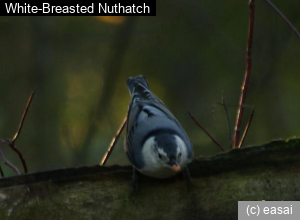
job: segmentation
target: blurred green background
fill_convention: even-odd
[[[220,103],[223,95],[228,106],[232,125],[235,121],[241,85],[244,76],[245,60],[245,52],[248,24],[248,1],[217,1],[205,0],[199,1],[166,0],[157,2],[157,17],[151,17],[4,17],[0,17],[0,138],[11,138],[14,134],[31,91],[36,88],[36,93],[20,137],[17,142],[17,146],[23,153],[31,172],[68,167],[97,164],[100,160],[126,113],[130,99],[125,80],[130,76],[143,75],[148,78],[151,90],[165,102],[187,131],[195,147],[195,156],[215,154],[221,152],[187,115],[188,110],[228,149],[229,145],[226,115],[223,108],[216,103]],[[299,71],[300,55],[300,41],[279,16],[262,1],[256,1],[256,14],[253,53],[253,67],[246,104],[255,105],[255,115],[245,145],[258,145],[276,139],[285,139],[300,135],[300,75]],[[278,1],[273,1],[299,30],[300,28],[300,0]],[[123,150],[123,135],[107,164],[127,164],[127,159]],[[0,145],[6,157],[21,169],[21,165],[16,155],[5,145]],[[7,176],[14,174],[1,162],[2,167]],[[244,118],[246,122],[251,110],[246,108]]]

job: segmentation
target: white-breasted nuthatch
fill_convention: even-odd
[[[125,148],[126,153],[133,167],[133,179],[135,182],[135,169],[144,174],[145,175],[157,178],[167,178],[173,176],[179,172],[182,171],[189,176],[187,164],[191,162],[193,155],[193,147],[185,131],[177,120],[173,115],[166,107],[163,102],[154,95],[149,89],[148,82],[144,76],[139,76],[135,77],[132,77],[127,80],[127,85],[131,95],[131,102],[128,110],[127,119],[127,130]]]

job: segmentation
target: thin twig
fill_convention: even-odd
[[[246,98],[247,90],[249,82],[250,74],[251,74],[252,58],[251,59],[252,51],[253,40],[254,28],[254,15],[255,9],[254,4],[255,0],[250,0],[249,3],[249,12],[250,10],[249,17],[248,38],[246,56],[246,67],[244,79],[242,87],[241,94],[237,116],[234,133],[234,147],[238,147],[240,143],[240,130],[242,119],[243,113],[244,111],[243,106],[245,102]]]
[[[191,117],[196,124],[204,131],[217,146],[224,152],[225,152],[225,150],[213,136],[212,138],[212,135],[198,122],[190,112],[188,112],[190,117]]]
[[[12,144],[14,144],[18,138],[22,130],[24,122],[28,112],[30,106],[34,95],[35,93],[35,91],[33,91],[30,96],[28,100],[27,104],[22,116],[18,129],[14,136],[12,140]]]
[[[18,156],[21,161],[23,168],[24,172],[27,173],[28,173],[27,165],[22,153],[18,150],[14,142],[13,144],[11,143],[8,145],[11,147],[14,152],[16,152]]]
[[[292,30],[297,36],[299,38],[300,38],[300,34],[298,30],[296,28],[284,15],[272,2],[268,0],[264,0],[279,16],[283,19]]]
[[[224,95],[224,90],[222,93],[222,102],[217,104],[221,104],[219,105],[223,106],[224,109],[226,114],[228,129],[229,144],[229,148],[233,147],[232,146],[232,137],[231,122],[229,115],[229,113],[227,105],[225,102]]]
[[[101,162],[99,164],[102,166],[104,166],[106,163],[114,148],[117,143],[118,140],[121,135],[123,130],[125,127],[127,121],[127,117],[125,117],[115,136],[112,140],[105,154],[101,160]]]
[[[10,146],[13,151],[17,153],[18,156],[21,161],[25,173],[27,173],[28,172],[27,165],[22,153],[18,150],[15,143],[21,133],[24,123],[25,120],[30,106],[32,102],[35,91],[33,91],[30,96],[28,100],[27,104],[25,108],[17,131],[12,139],[13,140],[7,140],[7,144]]]
[[[4,154],[0,148],[0,158],[3,160],[4,164],[11,168],[18,176],[20,173],[17,167],[15,166],[7,160]]]
[[[21,152],[17,149],[16,144],[16,142],[18,138],[21,133],[24,123],[26,117],[33,98],[35,91],[33,91],[30,96],[29,98],[21,119],[18,129],[12,139],[8,139],[6,140],[0,139],[0,143],[2,144],[6,144],[11,147],[12,150],[18,154],[19,159],[20,159],[25,173],[29,172],[28,171],[27,167],[26,162]],[[0,148],[0,157],[4,162],[4,164],[8,166],[12,169],[18,174],[20,174],[18,168],[8,161],[1,150]],[[0,173],[3,174],[3,171],[0,166]]]
[[[254,114],[254,105],[251,110],[250,118],[249,119],[246,126],[242,137],[239,145],[238,148],[241,148],[243,145],[245,139],[248,133],[249,128],[251,124]]]

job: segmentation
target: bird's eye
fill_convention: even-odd
[[[160,154],[158,154],[159,159],[162,159],[162,155]]]
[[[180,159],[182,155],[181,151],[178,155],[178,156]]]

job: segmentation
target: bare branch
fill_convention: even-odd
[[[240,129],[242,120],[243,112],[244,112],[243,105],[245,104],[248,85],[251,72],[252,60],[251,56],[252,54],[253,37],[254,31],[254,15],[255,9],[254,4],[255,0],[250,0],[249,3],[249,23],[248,38],[246,56],[246,67],[244,79],[242,87],[241,94],[237,116],[234,133],[234,147],[236,148],[239,146],[240,142]]]
[[[27,104],[22,116],[18,129],[13,138],[11,142],[13,143],[11,144],[14,144],[18,138],[22,130],[24,122],[28,112],[30,106],[34,95],[35,93],[35,91],[33,91],[30,96],[28,100]]]
[[[9,143],[9,145],[12,149],[15,153],[16,152],[19,158],[20,159],[25,173],[28,173],[27,165],[22,153],[18,150],[15,144],[16,143]]]
[[[241,148],[248,133],[249,128],[251,124],[254,114],[254,105],[251,110],[250,118],[249,119],[246,126],[242,137],[239,145],[238,148]]]
[[[292,30],[297,36],[299,38],[300,38],[300,34],[298,30],[296,28],[284,15],[272,2],[268,0],[264,0],[279,16],[283,19]]]
[[[19,125],[18,129],[14,136],[12,140],[8,141],[8,145],[12,148],[13,151],[17,153],[20,160],[21,160],[24,171],[26,173],[28,172],[27,165],[25,160],[22,154],[17,148],[15,144],[16,141],[21,133],[23,126],[25,120],[30,106],[32,102],[34,94],[35,94],[35,89],[31,94],[29,98],[26,106],[24,111],[20,122]]]
[[[7,160],[4,154],[0,148],[0,158],[3,160],[4,164],[11,168],[18,176],[20,173],[17,167],[15,166]]]
[[[112,140],[105,154],[101,160],[101,162],[99,164],[102,166],[104,166],[106,163],[114,148],[117,143],[118,140],[121,135],[123,130],[125,127],[127,121],[127,117],[125,117],[115,136]]]
[[[25,174],[26,173],[28,172],[27,165],[25,160],[21,152],[17,149],[16,144],[15,144],[18,138],[21,133],[24,123],[26,117],[30,106],[34,95],[35,93],[35,91],[33,91],[30,96],[28,100],[27,104],[24,111],[17,131],[12,139],[6,140],[0,140],[0,143],[5,144],[6,144],[11,147],[12,150],[17,153],[18,156],[21,161]],[[5,162],[5,164],[12,168],[17,174],[20,174],[19,170],[7,160],[2,152],[2,158]]]
[[[196,124],[204,131],[217,146],[224,152],[225,152],[225,150],[213,136],[212,138],[212,135],[198,122],[190,112],[188,112],[190,117],[191,117]]]
[[[230,120],[228,108],[226,103],[225,102],[224,96],[224,92],[222,92],[222,102],[217,104],[221,104],[219,105],[223,106],[224,109],[226,114],[228,129],[229,144],[229,148],[233,147],[232,146],[232,137],[231,124],[231,120]]]

